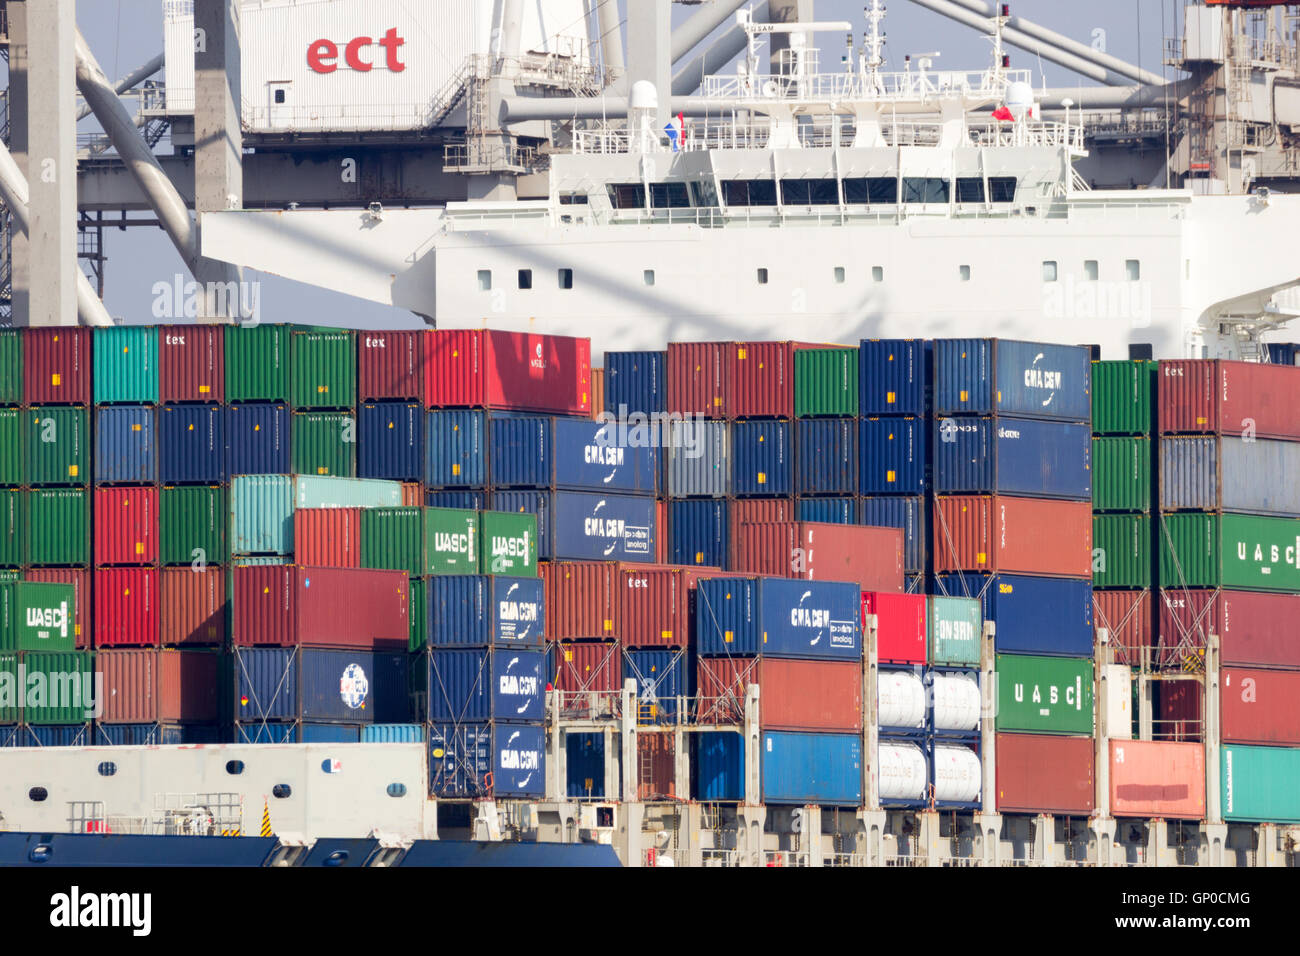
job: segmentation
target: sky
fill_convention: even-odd
[[[1091,0],[1085,4],[1054,0],[1017,0],[1010,11],[1089,45],[1101,42],[1107,52],[1159,74],[1164,36],[1175,34],[1175,15],[1183,0]],[[161,229],[135,228],[105,232],[107,254],[105,300],[109,313],[129,324],[153,322],[154,285],[185,273],[179,257]],[[162,0],[78,0],[78,25],[108,77],[115,79],[156,55],[163,47]],[[299,321],[325,325],[379,328],[421,327],[422,321],[402,310],[247,270],[245,280],[259,280],[262,321]],[[974,31],[906,0],[890,0],[885,22],[887,69],[901,69],[904,54],[942,52],[935,69],[981,69],[988,63],[989,42]],[[1031,68],[1038,86],[1089,85],[1071,72],[1011,48],[1012,68]],[[865,28],[863,0],[816,0],[817,19],[851,21],[859,37]],[[838,71],[844,42],[839,34],[823,34],[822,70]],[[674,23],[687,18],[696,8],[684,5],[675,7]],[[80,133],[97,128],[93,117],[81,121]],[[411,0],[411,2],[458,3],[464,0]],[[622,9],[636,0],[619,0]]]

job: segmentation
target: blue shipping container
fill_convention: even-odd
[[[234,742],[240,744],[279,744],[300,742],[297,723],[249,721],[236,721],[234,728]]]
[[[545,791],[545,727],[525,724],[497,725],[486,723],[467,723],[458,725],[436,724],[429,729],[430,764],[430,794],[435,797],[466,798],[494,795],[500,797],[541,797]]]
[[[398,723],[396,724],[372,724],[364,725],[361,730],[361,743],[423,743],[425,739],[425,728],[423,724],[415,723]]]
[[[539,578],[481,575],[433,575],[424,582],[428,590],[429,644],[433,647],[502,645],[529,646],[544,644],[545,611],[543,579]]]
[[[1091,500],[1091,425],[1000,416],[993,418],[954,417],[939,420],[935,425],[934,452],[934,491],[943,494],[1005,494],[1082,501]]]
[[[555,555],[552,529],[554,517],[556,494],[546,491],[521,490],[519,491],[496,491],[491,494],[489,510],[502,512],[535,514],[537,521],[537,533],[538,539],[537,558],[542,559],[553,559]]]
[[[566,736],[566,793],[570,798],[587,799],[603,799],[605,795],[605,756],[604,733],[571,733]]]
[[[862,736],[857,734],[765,732],[762,736],[761,772],[764,803],[813,804],[833,806],[859,806],[862,801]]]
[[[926,395],[928,388],[927,366],[929,346],[923,339],[867,340],[860,341],[859,364],[859,414],[863,416],[894,415],[923,416],[926,411]]]
[[[96,409],[94,480],[98,483],[154,483],[157,478],[156,408],[149,406],[106,406]]]
[[[288,648],[238,648],[235,653],[236,694],[235,709],[236,720],[251,722],[304,719],[358,722],[401,722],[409,716],[407,656],[403,653],[292,647]]]
[[[203,483],[221,484],[228,480],[223,409],[215,405],[166,405],[159,410],[159,477],[163,484]]]
[[[857,522],[857,498],[850,496],[831,496],[829,497],[800,497],[797,502],[797,520],[824,523],[852,524]]]
[[[234,475],[271,474],[285,474],[292,470],[290,451],[290,414],[287,404],[242,403],[225,408],[229,474]]]
[[[1072,346],[1001,339],[939,339],[934,341],[934,411],[936,415],[982,415],[1003,414],[1076,422],[1091,422],[1090,380],[1092,355],[1086,346]]]
[[[489,482],[493,488],[522,488],[547,489],[553,487],[554,421],[550,417],[502,413],[492,413],[487,418],[488,438]]]
[[[0,727],[0,747],[55,747],[90,746],[93,740],[91,723],[67,725],[7,725],[10,731],[7,733]]]
[[[605,352],[605,409],[617,418],[638,413],[645,415],[666,411],[665,373],[666,353],[657,351],[632,351],[628,352]]]
[[[471,410],[434,410],[427,413],[426,424],[426,467],[424,481],[430,489],[479,488],[487,486],[486,416],[484,412]]]
[[[803,494],[852,493],[857,490],[858,448],[857,418],[830,418],[826,419],[803,419],[797,422],[796,493]]]
[[[363,478],[384,479],[396,481],[420,481],[425,469],[424,451],[425,427],[423,405],[415,403],[387,402],[362,405],[360,411],[357,455],[359,476]]]
[[[638,705],[638,720],[652,722],[671,722],[678,710],[678,699],[694,696],[693,679],[695,671],[687,652],[681,649],[643,649],[625,651],[623,663],[623,679],[634,679],[637,685]]]
[[[554,486],[558,489],[606,491],[634,494],[654,495],[657,489],[658,455],[643,428],[634,433],[619,429],[618,425],[580,419],[558,418],[554,422]]]
[[[705,732],[691,735],[695,748],[695,766],[692,776],[693,798],[700,801],[740,801],[744,800],[745,756],[744,738],[741,733],[724,732]]]
[[[668,505],[669,543],[669,562],[675,564],[712,567],[726,567],[728,551],[728,508],[725,499],[695,499],[691,500],[670,500]]]
[[[1000,653],[1071,657],[1092,657],[1094,648],[1092,585],[1090,581],[1003,574],[950,573],[936,575],[936,592],[947,596],[980,598],[984,619],[996,623],[996,650]]]
[[[739,496],[789,496],[793,491],[790,422],[777,420],[751,420],[732,423],[730,440],[731,482],[732,494]]]
[[[553,555],[556,559],[599,560],[651,563],[655,562],[657,526],[656,503],[653,498],[626,495],[559,492],[554,495],[552,530]]]
[[[544,718],[545,656],[542,652],[515,648],[478,648],[474,649],[436,649],[428,651],[419,659],[420,677],[428,691],[426,719],[432,722],[471,722],[494,720],[519,722],[539,721]]]
[[[357,724],[335,723],[303,722],[298,729],[298,742],[303,744],[312,743],[361,743],[362,725]]]
[[[859,457],[859,490],[864,495],[887,494],[913,495],[925,493],[926,487],[926,419],[913,417],[888,416],[860,419]]]
[[[431,491],[426,494],[426,503],[428,507],[449,508],[478,511],[487,510],[487,493],[480,491],[445,491]]]
[[[893,527],[902,529],[904,538],[904,572],[910,574],[917,574],[925,571],[928,537],[925,502],[924,496],[861,497],[857,523],[875,527]]]
[[[861,589],[850,583],[800,580],[796,579],[731,577],[699,580],[696,612],[697,650],[703,656],[766,656],[808,659],[861,660]]]
[[[175,724],[143,723],[129,724],[109,724],[98,722],[94,726],[93,741],[94,746],[138,746],[177,745],[185,743],[182,726]]]

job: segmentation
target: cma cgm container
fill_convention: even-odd
[[[726,417],[726,397],[730,390],[730,364],[728,357],[731,342],[669,342],[666,354],[666,376],[667,410],[676,414],[721,418]]]
[[[1109,752],[1110,808],[1113,816],[1183,820],[1205,819],[1206,801],[1205,749],[1202,744],[1168,741],[1113,740]]]
[[[1225,512],[1300,517],[1300,482],[1285,480],[1285,476],[1300,474],[1300,442],[1263,439],[1243,441],[1240,436],[1217,437],[1166,437],[1161,440],[1160,487],[1160,508],[1166,511],[1184,511]]]
[[[926,500],[924,496],[872,496],[859,499],[856,524],[898,529],[902,532],[903,550],[903,568],[906,575],[919,574],[926,570],[927,552],[929,547]]]
[[[1273,668],[1300,669],[1300,642],[1295,639],[1296,620],[1300,620],[1300,595],[1208,589],[1192,590],[1179,588],[1162,591],[1159,609],[1161,642],[1167,646],[1175,646],[1186,636],[1197,647],[1204,648],[1207,635],[1212,633],[1220,636],[1220,656],[1224,665]]]
[[[428,644],[433,647],[502,645],[523,647],[540,646],[545,639],[546,602],[542,578],[486,575],[436,575],[421,583],[427,590]]]
[[[1095,806],[1094,774],[1095,758],[1094,740],[1086,735],[1069,737],[998,733],[995,744],[997,808],[1000,812],[1040,813],[1087,816]]]
[[[232,475],[286,473],[293,470],[314,474],[318,473],[315,467],[295,469],[291,460],[290,417],[288,406],[282,403],[243,403],[225,407],[225,434],[227,443],[228,471]],[[331,471],[326,473],[350,473],[339,471]]]
[[[928,385],[927,356],[930,347],[925,341],[918,339],[866,340],[859,342],[859,375],[860,389],[859,412],[862,416],[881,415],[902,415],[921,416],[926,414]]]
[[[475,410],[432,410],[427,413],[426,426],[426,466],[424,480],[428,488],[480,488],[487,486],[487,467],[486,416],[484,412]]]
[[[419,403],[385,402],[362,405],[360,410],[358,436],[358,475],[363,478],[397,480],[419,480],[424,473],[425,464],[424,447],[425,433],[424,410]]]
[[[696,619],[698,653],[707,656],[766,656],[817,659],[861,660],[863,650],[860,629],[860,592],[856,585],[836,582],[734,577],[702,580],[698,583]]]
[[[225,326],[212,324],[159,326],[157,330],[159,358],[159,398],[164,403],[196,402],[219,403],[225,402],[225,353],[224,338]]]
[[[862,737],[857,734],[811,734],[768,731],[761,736],[761,768],[763,801],[769,804],[816,804],[832,806],[856,806],[862,803]]]
[[[88,328],[29,328],[23,330],[23,403],[29,405],[87,405],[93,401],[91,374],[92,330]]]
[[[460,649],[433,649],[416,659],[421,670],[417,677],[417,685],[426,689],[428,694],[426,719],[435,722],[475,722],[479,721],[538,722],[545,717],[545,654],[540,650],[489,647]]]
[[[1300,591],[1300,520],[1257,516],[1187,513],[1162,515],[1160,541],[1160,584],[1166,587],[1212,587],[1264,591]]]
[[[1092,571],[1092,513],[1090,503],[1000,496],[936,496],[934,506],[933,550],[935,571],[986,571],[1066,577],[1089,577]]]
[[[544,727],[522,724],[463,723],[459,724],[432,724],[429,729],[430,796],[448,799],[491,797],[540,798],[545,792],[545,751],[546,732]]]
[[[919,494],[925,492],[927,476],[926,420],[916,417],[889,416],[861,419],[859,425],[859,489],[863,495],[884,494]]]
[[[408,680],[408,658],[406,652],[303,647],[295,648],[237,648],[234,654],[234,712],[236,721],[299,720],[358,723],[403,722],[409,719]]]
[[[1225,820],[1236,821],[1290,823],[1300,822],[1300,749],[1292,748],[1225,745],[1220,748],[1220,764],[1221,810]]]
[[[367,331],[358,332],[357,350],[358,356],[358,396],[361,401],[407,400],[421,401],[425,394],[424,368],[425,364],[424,348],[426,337],[423,331]]]
[[[553,486],[561,490],[585,490],[654,495],[657,489],[659,468],[658,451],[646,440],[646,436],[631,433],[616,424],[557,418],[554,422]]]
[[[290,398],[289,379],[291,326],[279,324],[262,324],[255,326],[234,326],[224,329],[225,399],[228,403],[247,402],[288,402]]]
[[[656,556],[657,510],[653,499],[639,496],[569,492],[557,492],[554,496],[552,555],[555,559],[602,560],[654,563]]]
[[[233,573],[234,644],[239,645],[307,645],[350,647],[408,646],[409,638],[409,580],[403,571],[283,566],[237,566]]]
[[[1092,494],[1090,425],[1083,423],[1058,422],[1000,416],[996,418],[953,417],[940,420],[935,427],[934,489],[939,494],[1003,494],[1071,500],[1090,500]]]
[[[74,626],[76,610],[76,594],[72,585],[67,584],[14,581],[0,584],[0,651],[70,651],[76,649]]]
[[[121,724],[181,721],[205,722],[218,720],[218,657],[216,652],[200,650],[104,649],[95,654],[95,669],[102,678],[103,713],[96,718],[102,722]]]
[[[1300,746],[1300,713],[1294,704],[1300,697],[1300,672],[1224,667],[1221,673],[1222,738],[1224,742],[1235,743],[1290,746]]]
[[[934,341],[934,411],[936,415],[1005,415],[1075,422],[1089,422],[1091,414],[1091,359],[1088,347],[994,339],[938,339]]]
[[[425,406],[432,408],[455,407],[485,408],[589,416],[591,411],[590,380],[590,339],[487,330],[425,331]]]
[[[823,348],[801,348],[794,351],[795,416],[801,418],[817,416],[857,416],[859,407],[859,350],[851,347],[827,347]]]
[[[729,523],[727,500],[716,499],[670,500],[668,504],[669,543],[668,550],[669,561],[674,564],[693,566],[724,567],[728,562]]]
[[[790,496],[794,488],[790,421],[754,420],[734,423],[731,427],[729,456],[731,472],[731,492],[738,496]]]
[[[110,406],[96,409],[94,479],[97,483],[152,484],[157,478],[157,445],[155,429],[155,409],[147,406]]]
[[[1092,421],[1094,432],[1099,435],[1149,435],[1154,421],[1153,408],[1158,363],[1148,360],[1110,361],[1092,362]]]
[[[936,596],[927,597],[927,629],[928,663],[934,665],[967,665],[979,663],[982,637],[983,615],[980,601],[974,597]]]
[[[1157,407],[1160,434],[1219,434],[1230,436],[1300,440],[1300,421],[1294,413],[1300,405],[1300,370],[1295,367],[1237,361],[1194,360],[1161,361],[1159,365]]]
[[[927,627],[926,597],[918,595],[863,591],[861,602],[862,621],[865,634],[868,614],[877,617],[877,632],[876,636],[877,660],[882,663],[905,663],[924,664],[926,660]]]
[[[1086,659],[997,654],[996,673],[998,701],[997,730],[1050,734],[1093,734],[1093,661]]]
[[[605,398],[603,409],[616,419],[636,413],[648,416],[666,410],[666,394],[665,375],[666,353],[658,351],[632,351],[628,352],[608,352],[604,353],[605,385]]]
[[[983,620],[994,622],[996,649],[1001,653],[1088,658],[1093,653],[1094,641],[1092,608],[1093,592],[1090,581],[1018,575],[945,574],[936,576],[936,587],[946,596],[979,598]]]

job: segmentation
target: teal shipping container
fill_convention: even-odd
[[[1300,749],[1288,747],[1272,747],[1225,745],[1220,748],[1221,811],[1226,821],[1300,823]]]
[[[108,328],[96,328],[93,332],[93,398],[95,404],[131,403],[140,404],[156,404],[159,398],[158,331],[156,326],[116,326]]]

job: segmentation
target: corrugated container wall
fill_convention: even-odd
[[[288,406],[282,403],[267,404],[247,403],[227,406],[224,411],[229,475],[256,474],[276,474],[298,471],[315,474],[315,468],[295,468],[291,459],[290,418]]]
[[[86,485],[90,477],[89,457],[90,425],[87,408],[78,407],[34,406],[26,409],[26,484],[34,486],[45,485]]]
[[[71,585],[74,590],[75,616],[73,629],[76,649],[84,649],[90,646],[92,637],[88,626],[93,613],[91,605],[91,571],[87,569],[32,568],[23,573],[23,578],[32,582],[53,583]]]
[[[291,403],[296,408],[349,408],[356,405],[356,365],[355,332],[343,330],[326,330],[295,328],[291,336]]]
[[[1092,362],[1092,423],[1094,432],[1100,435],[1149,435],[1153,424],[1153,405],[1158,363],[1147,360],[1117,361],[1113,360]]]
[[[481,518],[481,570],[485,573],[536,577],[539,557],[549,546],[551,513],[550,496],[529,492],[493,494],[493,511],[483,511]],[[525,510],[530,504],[537,509],[529,513]]]
[[[896,529],[856,525],[820,524],[806,521],[741,525],[736,537],[737,549],[733,559],[733,567],[746,573],[835,582],[852,582],[862,590],[896,592],[903,591],[902,533]]]
[[[1291,823],[1300,822],[1300,749],[1232,745],[1220,747],[1220,765],[1221,809],[1225,820],[1236,821]]]
[[[161,571],[161,606],[159,640],[164,646],[188,645],[206,645],[217,646],[223,644],[227,630],[227,591],[226,570],[215,567],[197,569],[187,568],[168,568]]]
[[[331,508],[319,509],[299,508],[293,512],[293,545],[295,562],[307,566],[347,567],[354,568],[361,567],[361,527],[364,508]]]
[[[998,707],[996,722],[998,731],[1018,731],[1047,734],[1092,734],[1094,729],[1093,696],[1093,661],[1089,659],[999,654],[996,660]]]
[[[697,420],[670,423],[669,430],[667,489],[669,497],[725,497],[731,489],[731,472],[729,442],[731,429],[726,422],[705,422]]]
[[[1300,711],[1294,704],[1300,697],[1300,673],[1293,671],[1280,671],[1224,667],[1221,673],[1222,738],[1223,742],[1288,746],[1300,746]]]
[[[795,410],[795,361],[796,342],[734,342],[728,344],[729,384],[724,398],[727,418],[777,417],[793,418]]]
[[[552,531],[552,556],[557,559],[628,561],[642,563],[654,563],[656,559],[658,511],[654,499],[641,496],[568,492],[559,492],[554,495],[554,507]]]
[[[521,411],[589,416],[591,408],[590,387],[590,339],[496,331],[442,330],[426,332],[426,406],[431,407],[481,407]]]
[[[211,405],[165,405],[159,411],[159,476],[162,483],[198,483],[221,484],[229,479],[226,465],[225,420],[222,407]]]
[[[937,493],[954,494],[996,493],[1041,498],[1089,500],[1092,494],[1090,426],[1086,424],[1035,420],[1001,416],[995,419],[962,417],[941,419],[935,427],[934,489]]]
[[[225,353],[224,338],[225,326],[209,324],[162,326],[158,327],[159,371],[159,394],[162,402],[196,402],[221,403],[225,401]]]
[[[731,492],[736,495],[790,496],[794,487],[790,421],[753,420],[735,422],[731,427],[729,456],[731,468]]]
[[[851,524],[857,522],[857,498],[853,496],[801,497],[796,501],[795,520],[823,523]]]
[[[1300,642],[1295,640],[1295,622],[1300,619],[1300,595],[1240,591],[1190,590],[1180,588],[1162,591],[1159,611],[1161,643],[1170,650],[1186,639],[1195,647],[1204,648],[1207,634],[1219,634],[1221,660],[1226,665],[1300,669]]]
[[[423,331],[373,331],[365,330],[358,333],[358,396],[361,401],[399,400],[422,401],[425,394],[424,371],[425,362],[424,351],[425,336]]]
[[[23,401],[23,350],[24,334],[17,329],[0,329],[0,405],[18,405]]]
[[[859,349],[839,347],[835,348],[799,348],[794,353],[794,377],[795,391],[794,412],[797,417],[828,416],[857,416],[859,406]]]
[[[927,598],[928,662],[933,665],[955,665],[978,664],[980,659],[983,613],[980,602],[974,598],[935,595]]]
[[[969,573],[936,575],[936,589],[947,596],[980,599],[983,620],[996,624],[996,647],[999,652],[1074,657],[1091,656],[1093,652],[1092,588],[1089,581],[1008,574],[988,575]]]
[[[862,737],[855,734],[812,734],[764,732],[761,739],[762,793],[765,803],[817,804],[835,806],[856,806],[862,803]]]
[[[159,331],[155,326],[117,326],[93,329],[93,348],[94,358],[93,391],[95,404],[128,403],[156,404],[159,399],[159,360],[158,353]]]
[[[679,343],[669,342],[666,355],[666,376],[667,410],[684,415],[689,414],[722,419],[726,413],[726,398],[730,390],[728,353],[732,343],[720,342],[693,342]]]
[[[1143,652],[1153,652],[1154,607],[1151,598],[1151,589],[1131,590],[1093,590],[1094,622],[1096,629],[1105,628],[1109,634],[1108,643],[1113,648],[1116,663],[1137,666],[1143,663]]]
[[[692,500],[673,500],[668,502],[669,541],[668,558],[674,564],[693,566],[720,567],[728,566],[729,524],[727,503],[723,498]]]
[[[25,559],[22,563],[33,566],[87,566],[90,562],[90,507],[86,489],[53,489],[33,489],[26,493],[20,525],[26,543],[22,549]]]
[[[9,486],[22,485],[25,479],[23,461],[24,442],[22,437],[23,429],[26,425],[26,411],[19,407],[0,408],[0,485]]]
[[[934,568],[936,572],[967,570],[1035,574],[1065,577],[1091,576],[1092,514],[1090,503],[998,496],[936,496],[935,501],[935,526],[933,530]],[[1042,533],[1045,528],[1055,529],[1049,536]]]
[[[544,641],[547,608],[543,580],[535,578],[477,575],[441,575],[426,579],[428,642],[432,647],[501,645],[524,646],[540,645]]]
[[[996,339],[938,339],[934,341],[934,411],[936,415],[1007,414],[1044,419],[1079,422],[1090,422],[1091,408],[1090,380],[1091,358],[1087,347]]]
[[[150,723],[172,721],[214,721],[218,715],[218,658],[216,652],[146,649],[105,649],[95,655],[96,672],[102,676],[103,714],[98,719],[110,723]]]
[[[929,539],[927,524],[926,500],[924,496],[877,496],[861,498],[856,523],[872,526],[900,529],[903,536],[903,566],[906,574],[919,574],[925,571]]]
[[[1158,421],[1161,434],[1219,434],[1230,436],[1300,440],[1300,421],[1294,413],[1300,405],[1300,368],[1248,362],[1215,360],[1179,360],[1160,362],[1158,394]]]
[[[884,494],[920,494],[926,490],[927,441],[925,420],[917,417],[892,416],[860,419],[859,452],[859,489],[863,495]]]
[[[556,644],[555,665],[556,672],[554,682],[556,689],[567,692],[613,693],[619,690],[622,681],[621,650],[616,641],[563,641]]]
[[[187,486],[183,487],[163,487],[160,491],[160,562],[165,565],[189,564],[197,559],[205,563],[224,563],[228,560],[227,537],[229,511],[227,490],[220,486]]]
[[[870,340],[861,340],[859,351],[859,371],[860,389],[859,412],[862,416],[881,415],[904,415],[921,416],[927,413],[926,396],[928,389],[927,356],[928,344],[919,339]]]
[[[226,381],[225,399],[230,403],[250,401],[289,401],[290,337],[293,326],[265,324],[256,326],[235,326],[225,330],[224,338]]]
[[[351,412],[294,412],[291,417],[291,451],[292,473],[319,476],[356,477],[357,421]]]
[[[1150,439],[1143,437],[1099,437],[1092,440],[1093,491],[1092,496],[1094,511],[1114,511],[1147,512],[1151,507],[1151,472],[1152,464]]]
[[[392,402],[362,405],[359,416],[358,475],[363,478],[403,481],[419,480],[424,472],[424,445],[425,433],[424,412],[420,404]]]
[[[564,489],[620,492],[653,495],[657,491],[659,467],[657,447],[643,441],[641,436],[620,431],[617,425],[556,417],[553,426],[554,442],[552,459],[554,488]]]
[[[1296,542],[1300,535],[1300,520],[1251,516],[1186,513],[1162,515],[1160,541],[1160,584],[1167,587],[1221,587],[1246,590],[1300,592],[1300,570]]]
[[[1093,520],[1093,584],[1098,587],[1146,588],[1153,583],[1151,551],[1151,518],[1146,515],[1132,514],[1096,515]]]
[[[103,483],[153,483],[157,478],[157,444],[155,430],[155,408],[123,406],[96,408],[94,480]]]
[[[1161,440],[1160,487],[1160,507],[1167,511],[1194,510],[1300,517],[1300,483],[1282,480],[1282,476],[1300,475],[1300,443],[1265,439],[1244,441],[1237,437],[1166,437]]]
[[[633,351],[629,352],[606,352],[604,356],[605,380],[605,409],[616,418],[638,412],[647,415],[666,410],[665,373],[666,353],[655,351]]]
[[[1094,781],[1095,745],[1091,737],[1055,737],[1027,734],[999,734],[996,740],[997,809],[1001,812],[1047,813],[1088,816],[1095,806]]]
[[[542,576],[546,583],[547,634],[552,639],[593,638],[618,638],[616,623],[618,607],[618,565],[610,561],[557,561],[543,567]]]
[[[159,499],[157,487],[101,487],[94,490],[94,558],[96,566],[123,565],[155,565],[158,560]]]
[[[91,362],[92,358],[91,328],[30,328],[24,330],[23,378],[24,382],[23,402],[28,405],[55,404],[89,404],[92,400]]]
[[[886,593],[863,591],[861,599],[864,632],[867,625],[867,615],[876,615],[878,624],[877,639],[877,659],[883,663],[899,663],[922,664],[926,663],[927,633],[927,599],[921,595]]]
[[[94,619],[93,624],[94,644],[97,648],[109,646],[157,646],[159,631],[159,581],[157,568],[95,568],[93,581]]]
[[[427,460],[424,481],[431,488],[479,488],[487,485],[486,413],[473,410],[435,410],[427,413],[426,449]]]

